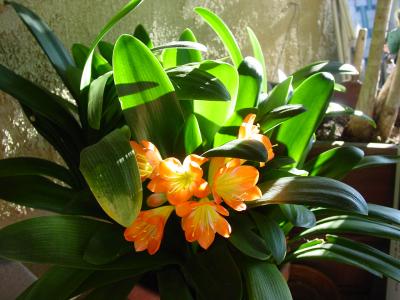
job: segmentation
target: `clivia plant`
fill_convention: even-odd
[[[338,147],[309,159],[308,154],[316,129],[326,113],[333,90],[337,87],[331,74],[354,73],[353,67],[335,62],[317,62],[296,72],[270,89],[261,48],[252,30],[248,29],[255,56],[244,58],[230,30],[220,18],[206,8],[196,8],[195,12],[216,32],[228,51],[231,63],[224,59],[206,60],[202,56],[207,47],[197,42],[193,32],[186,28],[179,40],[163,45],[154,45],[145,29],[139,25],[133,35],[124,34],[113,44],[101,40],[113,25],[140,4],[141,0],[132,0],[118,12],[101,31],[90,48],[78,43],[72,47],[72,56],[39,17],[25,7],[13,2],[8,2],[33,34],[73,97],[75,102],[67,101],[1,66],[0,88],[18,101],[31,123],[54,147],[64,160],[65,165],[31,157],[8,158],[0,161],[0,197],[8,201],[57,213],[16,223],[0,230],[0,256],[8,259],[53,265],[50,270],[25,291],[18,299],[67,299],[78,296],[88,299],[125,299],[135,285],[140,284],[156,290],[163,299],[292,299],[290,290],[279,269],[287,263],[310,259],[331,260],[357,266],[380,276],[400,279],[400,262],[387,254],[340,234],[353,233],[400,239],[400,212],[394,209],[367,204],[358,192],[340,181],[350,170],[396,161],[388,157],[366,156],[356,147]]]

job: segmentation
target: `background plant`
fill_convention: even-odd
[[[355,265],[381,276],[387,276],[399,280],[399,261],[362,243],[338,236],[343,233],[369,234],[394,239],[399,239],[399,211],[366,204],[361,195],[350,187],[338,181],[353,169],[394,162],[394,158],[363,155],[362,151],[354,147],[342,147],[330,150],[312,159],[307,158],[315,130],[325,114],[334,88],[340,89],[331,74],[354,73],[354,68],[334,62],[317,62],[294,73],[271,89],[267,81],[261,46],[249,28],[249,38],[254,50],[253,57],[244,57],[229,29],[218,16],[201,7],[195,11],[214,29],[229,53],[232,64],[219,60],[203,60],[202,54],[207,48],[198,43],[190,30],[185,30],[179,40],[165,45],[154,46],[144,28],[138,25],[133,36],[123,35],[113,44],[101,41],[108,30],[142,1],[130,2],[109,21],[90,47],[79,44],[72,46],[72,56],[39,17],[21,5],[10,3],[33,34],[74,98],[76,103],[71,103],[30,82],[1,66],[0,88],[18,100],[31,123],[54,147],[64,159],[65,167],[42,159],[23,157],[0,160],[0,197],[8,201],[54,212],[60,215],[35,218],[11,225],[0,231],[0,255],[6,258],[29,262],[53,264],[52,268],[22,295],[20,299],[66,299],[88,291],[87,299],[113,294],[113,299],[124,299],[135,284],[156,285],[163,299],[204,299],[291,299],[290,292],[278,269],[283,263],[305,259],[328,259]],[[227,240],[218,237],[212,246],[205,252],[185,242],[178,219],[173,215],[166,228],[162,247],[157,254],[136,253],[123,236],[124,230],[146,206],[142,201],[148,191],[143,189],[137,165],[129,141],[146,139],[157,145],[163,157],[172,156],[182,159],[188,154],[218,153],[223,156],[266,161],[267,154],[257,141],[236,142],[238,129],[247,113],[255,113],[262,133],[270,137],[275,146],[276,157],[261,170],[259,184],[263,194],[260,199],[249,203],[248,213],[231,213],[232,236]],[[303,229],[294,232],[295,226]]]

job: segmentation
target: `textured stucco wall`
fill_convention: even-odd
[[[216,36],[201,19],[192,12],[195,6],[205,6],[219,14],[232,29],[247,56],[251,54],[245,26],[251,26],[260,40],[265,54],[269,78],[275,79],[278,67],[288,73],[305,64],[320,59],[335,58],[335,48],[333,24],[329,1],[311,0],[201,0],[146,0],[137,11],[130,15],[111,31],[105,40],[114,41],[119,33],[132,32],[138,23],[142,23],[150,32],[156,45],[176,38],[187,26],[194,31],[200,41],[208,46],[210,57],[222,56],[226,55]],[[69,49],[74,42],[90,43],[105,22],[121,7],[128,1],[124,0],[67,0],[16,0],[20,3],[32,9],[44,19]],[[10,7],[0,5],[0,63],[14,70],[25,77],[62,95],[65,94],[60,81],[29,33]],[[15,101],[0,92],[0,157],[27,156],[36,156],[59,160],[57,155],[26,121]],[[0,227],[23,217],[37,213],[23,207],[7,204],[0,201]]]

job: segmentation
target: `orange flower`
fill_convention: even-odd
[[[142,211],[130,227],[126,228],[124,235],[125,239],[128,241],[134,242],[134,246],[136,251],[143,251],[147,249],[148,253],[152,255],[152,254],[156,253],[159,249],[162,238],[163,237],[164,227],[171,213],[175,208],[172,206],[164,206],[145,211]]]
[[[157,170],[159,165],[162,160],[162,158],[158,150],[155,145],[148,141],[141,141],[141,145],[133,141],[130,142],[131,146],[135,153],[135,156],[137,161],[142,182],[146,180],[147,178],[151,178],[157,174]]]
[[[222,200],[235,210],[240,211],[247,209],[244,201],[251,201],[260,198],[262,194],[260,190],[256,185],[259,177],[259,172],[255,167],[249,166],[242,166],[240,159],[232,159],[224,167],[219,169],[217,173],[215,174],[212,187],[212,191],[214,199],[218,204],[222,202]]]
[[[154,207],[158,207],[164,204],[167,200],[166,195],[163,193],[153,193],[147,198],[146,202],[148,206],[154,208]]]
[[[220,215],[228,216],[229,214],[227,210],[222,206],[210,201],[208,198],[204,198],[197,202],[193,201],[188,201],[176,207],[176,212],[178,216],[182,217],[182,227],[185,233],[186,240],[189,242],[199,241],[198,242],[202,248],[206,249],[211,245],[215,238],[215,233],[219,233],[223,237],[228,238],[231,232],[231,228],[228,222]]]
[[[264,144],[265,147],[268,155],[268,161],[274,158],[274,153],[272,147],[272,145],[268,137],[259,133],[259,126],[255,125],[254,124],[254,123],[256,116],[255,114],[248,114],[244,119],[242,124],[240,127],[238,137],[240,139],[254,139],[259,141]]]
[[[165,193],[168,200],[171,204],[176,205],[189,200],[193,195],[200,198],[207,196],[210,192],[208,184],[202,177],[203,175],[203,171],[200,166],[208,159],[195,155],[188,155],[182,164],[175,158],[168,158],[162,161],[159,166],[159,175],[153,178],[148,185],[149,190],[156,193]]]

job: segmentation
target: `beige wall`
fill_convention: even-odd
[[[119,33],[132,32],[138,23],[143,23],[150,32],[156,45],[176,38],[183,29],[190,27],[195,33],[200,41],[208,46],[210,58],[225,54],[215,35],[193,12],[195,6],[206,6],[219,14],[233,30],[246,55],[251,55],[245,26],[250,26],[255,31],[261,42],[266,59],[269,78],[275,79],[278,67],[288,73],[301,66],[316,60],[334,58],[336,50],[330,2],[326,0],[201,0],[146,0],[137,11],[130,15],[105,38],[113,42]],[[32,9],[46,21],[69,49],[74,41],[89,44],[98,31],[115,12],[127,2],[126,0],[16,0],[20,3]],[[0,62],[20,74],[62,95],[64,93],[60,82],[38,46],[11,8],[0,5]],[[57,159],[57,155],[50,148],[43,139],[38,136],[25,120],[17,104],[7,96],[0,93],[0,157],[9,157],[26,155]],[[0,202],[0,227],[24,216],[32,211],[25,208]]]

